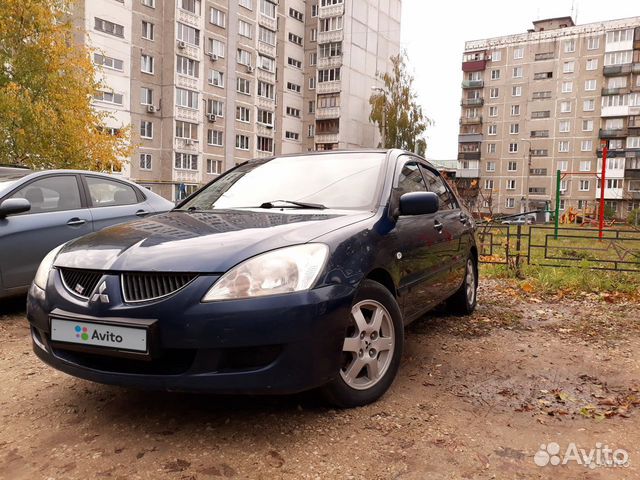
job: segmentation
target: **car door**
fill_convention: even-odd
[[[91,216],[81,196],[79,181],[76,174],[57,174],[38,178],[29,182],[4,198],[26,198],[31,204],[30,210],[24,213],[10,216],[0,221],[0,249],[2,253],[0,267],[5,288],[12,289],[27,287],[31,283],[40,262],[49,251],[63,243],[91,232]]]
[[[455,196],[437,170],[421,165],[423,174],[428,190],[438,195],[440,202],[437,217],[442,226],[440,237],[441,242],[439,251],[441,264],[446,265],[448,270],[445,280],[445,284],[442,292],[446,298],[460,286],[464,276],[467,256],[470,249],[469,229],[471,228],[470,220],[465,212],[461,208]]]
[[[142,193],[131,185],[114,179],[91,175],[82,175],[93,220],[93,230],[97,231],[112,225],[129,221],[143,217],[153,212],[151,208],[146,202]]]
[[[440,263],[439,252],[441,237],[437,227],[438,213],[421,215],[400,215],[391,234],[400,264],[400,275],[399,286],[404,298],[403,305],[405,319],[408,320],[425,311],[438,302],[440,285],[445,279],[446,272]],[[418,160],[411,157],[406,157],[405,163],[400,165],[396,180],[394,194],[398,198],[405,193],[420,191],[427,191],[426,185],[421,173]]]

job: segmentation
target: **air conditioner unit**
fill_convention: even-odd
[[[252,66],[247,66],[246,69],[247,73],[253,73],[254,71],[254,67]]]
[[[147,105],[147,112],[150,113],[155,113],[157,109],[156,108],[154,105]]]
[[[178,41],[177,44],[178,48],[181,49],[185,49],[186,47],[186,42],[184,41]]]
[[[208,121],[214,123],[216,122],[216,115],[214,114],[207,114]]]
[[[215,62],[219,60],[219,56],[217,54],[213,53],[211,53],[210,56],[210,60],[213,62]]]

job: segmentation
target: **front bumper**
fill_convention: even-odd
[[[343,340],[354,293],[352,287],[341,285],[328,286],[309,291],[261,298],[205,303],[199,302],[216,277],[202,276],[171,297],[141,305],[126,305],[116,287],[117,275],[106,279],[110,304],[85,302],[70,294],[63,286],[58,271],[52,270],[46,292],[35,285],[31,286],[27,303],[27,316],[31,325],[35,354],[47,364],[70,375],[101,383],[157,390],[229,393],[293,393],[318,387],[331,380],[339,372]],[[81,348],[51,341],[50,319],[52,312],[56,316],[111,323],[124,326],[133,321],[154,323],[148,337],[152,346],[150,356],[130,355],[88,347]]]

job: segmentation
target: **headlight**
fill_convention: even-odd
[[[63,244],[52,250],[45,256],[40,265],[37,271],[34,279],[34,283],[39,287],[44,290],[46,288],[48,277],[54,261],[60,249],[65,245]]]
[[[325,244],[305,244],[279,249],[256,256],[236,266],[223,275],[212,287],[203,298],[202,302],[256,297],[302,291],[310,289],[325,265],[329,250]]]

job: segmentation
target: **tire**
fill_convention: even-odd
[[[447,307],[450,312],[457,315],[469,315],[475,310],[477,302],[478,272],[477,265],[473,256],[471,254],[467,259],[466,263],[464,280],[461,286],[447,301]]]
[[[390,387],[398,371],[402,354],[404,338],[404,328],[401,311],[393,295],[381,284],[367,279],[362,282],[355,297],[349,322],[345,332],[345,341],[343,345],[341,368],[335,378],[320,390],[328,402],[339,408],[349,408],[366,405],[379,399]]]

